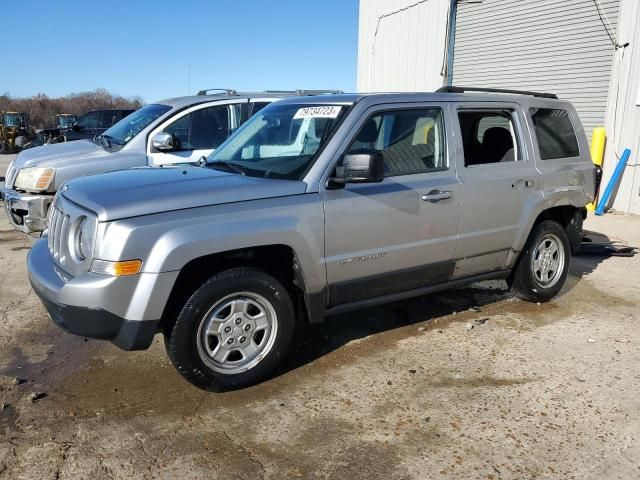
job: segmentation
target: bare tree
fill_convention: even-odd
[[[67,113],[80,115],[92,110],[117,108],[130,109],[137,109],[144,105],[144,101],[141,96],[125,97],[113,94],[105,89],[100,88],[89,92],[73,93],[64,97],[50,98],[42,92],[32,97],[20,98],[12,97],[7,91],[0,96],[0,111],[13,111],[29,113],[31,124],[36,128],[44,128],[53,126],[56,113]]]

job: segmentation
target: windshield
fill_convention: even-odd
[[[296,104],[280,104],[274,103],[258,112],[212,154],[207,158],[207,164],[212,167],[227,167],[232,170],[239,170],[247,175],[294,180],[301,180],[315,158],[316,154],[324,144],[337,123],[347,110],[347,106]]]
[[[70,126],[77,120],[77,116],[75,115],[61,115],[57,117],[57,124],[58,128],[66,128]]]
[[[127,116],[115,124],[105,132],[102,136],[108,139],[109,143],[121,146],[126,144],[142,130],[172,108],[165,105],[152,104],[143,107]]]
[[[4,121],[4,125],[8,127],[18,126],[22,126],[22,122],[21,115],[16,113],[6,113],[5,116]]]

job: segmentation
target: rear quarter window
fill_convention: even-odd
[[[576,135],[571,121],[567,111],[562,109],[535,108],[531,108],[530,111],[535,131],[541,158],[543,160],[566,158],[579,156],[579,149]]]

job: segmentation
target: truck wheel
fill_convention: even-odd
[[[165,343],[170,360],[181,375],[196,387],[212,391],[222,391],[244,387],[262,381],[283,358],[290,344],[295,324],[295,315],[292,301],[285,287],[277,280],[263,271],[253,268],[233,268],[221,272],[208,279],[186,302],[172,328],[165,333]]]
[[[560,291],[564,284],[567,276],[571,257],[571,249],[566,231],[558,222],[551,220],[546,220],[535,226],[520,257],[512,275],[512,290],[517,297],[530,302],[545,302],[550,300]]]

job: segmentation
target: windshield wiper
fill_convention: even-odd
[[[112,148],[113,144],[120,145],[122,144],[119,142],[113,137],[109,135],[102,134],[97,138],[100,140],[101,144],[107,148]]]
[[[104,148],[111,148],[111,143],[106,135],[103,134],[98,137],[98,139]]]
[[[220,167],[226,167],[227,170],[231,170],[246,177],[248,169],[240,165],[234,163],[218,160],[207,164],[209,166],[213,168]]]

